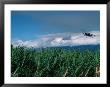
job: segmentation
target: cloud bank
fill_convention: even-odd
[[[34,47],[34,48],[47,47],[63,46],[71,46],[86,45],[95,45],[100,44],[100,32],[98,31],[91,31],[90,33],[94,34],[96,36],[94,37],[90,37],[86,36],[85,37],[83,33],[70,33],[72,32],[65,33],[61,33],[51,34],[39,36],[39,37],[38,39],[25,41],[21,40],[17,40],[12,42],[13,46],[16,46],[14,47],[19,46]]]

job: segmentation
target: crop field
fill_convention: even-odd
[[[99,77],[100,75],[100,52],[99,50],[93,51],[88,50],[82,51],[75,49],[72,50],[60,48],[39,48],[41,49],[28,48],[17,46],[19,47],[13,47],[12,45],[11,50],[11,76],[14,77]]]

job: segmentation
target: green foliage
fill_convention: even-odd
[[[85,50],[87,51],[71,50],[64,50],[63,48],[57,49],[59,48],[42,48],[38,50],[33,49],[35,48],[16,47],[11,46],[11,76],[16,77],[93,77],[97,76],[96,73],[96,67],[100,67],[100,52],[98,51],[91,51]]]

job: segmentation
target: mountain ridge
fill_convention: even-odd
[[[52,48],[56,48],[58,49],[62,48],[60,49],[73,50],[81,50],[79,51],[89,50],[93,51],[100,50],[100,45],[99,44],[97,45],[86,45],[74,46],[62,46],[50,47],[46,47],[44,48],[42,47],[44,49],[50,48],[48,49]],[[37,47],[36,49],[38,49]]]

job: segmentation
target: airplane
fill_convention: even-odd
[[[95,35],[90,33],[84,33],[83,32],[84,36],[93,37],[94,36],[95,38]]]

